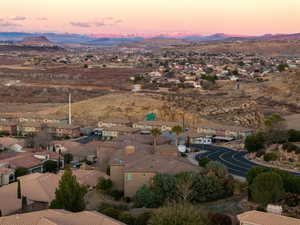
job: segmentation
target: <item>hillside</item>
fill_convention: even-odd
[[[52,47],[56,46],[53,42],[49,41],[45,36],[40,36],[36,37],[26,37],[21,41],[17,42],[18,45],[29,46],[39,46]]]
[[[118,118],[125,118],[129,119],[133,121],[143,120],[148,113],[152,112],[156,114],[158,118],[163,120],[170,121],[181,121],[182,117],[181,115],[181,111],[177,109],[169,107],[165,102],[142,94],[122,93],[114,93],[91,99],[75,103],[72,105],[73,119],[76,124],[86,125],[90,125],[95,126],[99,119]],[[68,109],[68,105],[67,105],[42,111],[41,110],[40,114],[64,115],[67,115]],[[191,121],[196,119],[196,116],[187,114],[186,117],[187,121]]]

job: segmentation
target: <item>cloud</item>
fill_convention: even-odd
[[[22,26],[22,25],[14,23],[6,22],[0,22],[0,27],[18,27]]]
[[[40,21],[45,21],[49,19],[45,17],[40,17],[36,19]]]
[[[71,25],[76,27],[87,28],[91,27],[91,24],[90,23],[80,22],[70,22]]]
[[[93,24],[97,27],[105,26],[108,25],[103,22],[97,22]]]
[[[94,22],[96,21],[90,22],[70,22],[71,25],[77,27],[86,28],[95,27],[112,26],[119,24],[123,22],[121,19],[117,19],[112,17],[106,17]]]
[[[23,21],[27,19],[26,17],[22,16],[17,16],[15,17],[10,19],[10,20],[15,21]]]

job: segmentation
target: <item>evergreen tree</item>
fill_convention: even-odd
[[[59,183],[59,186],[56,190],[55,194],[56,198],[51,202],[50,208],[57,209],[64,209],[73,212],[79,212],[84,210],[85,209],[85,205],[84,196],[85,195],[87,191],[86,187],[81,185],[77,182],[76,177],[72,174],[72,170],[70,168],[66,168],[62,177]]]

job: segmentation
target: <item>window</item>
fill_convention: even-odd
[[[128,173],[127,176],[127,181],[133,180],[132,179],[132,174]]]

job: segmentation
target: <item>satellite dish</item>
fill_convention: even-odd
[[[188,150],[187,149],[185,145],[179,145],[178,147],[178,151],[182,153],[184,153]]]

